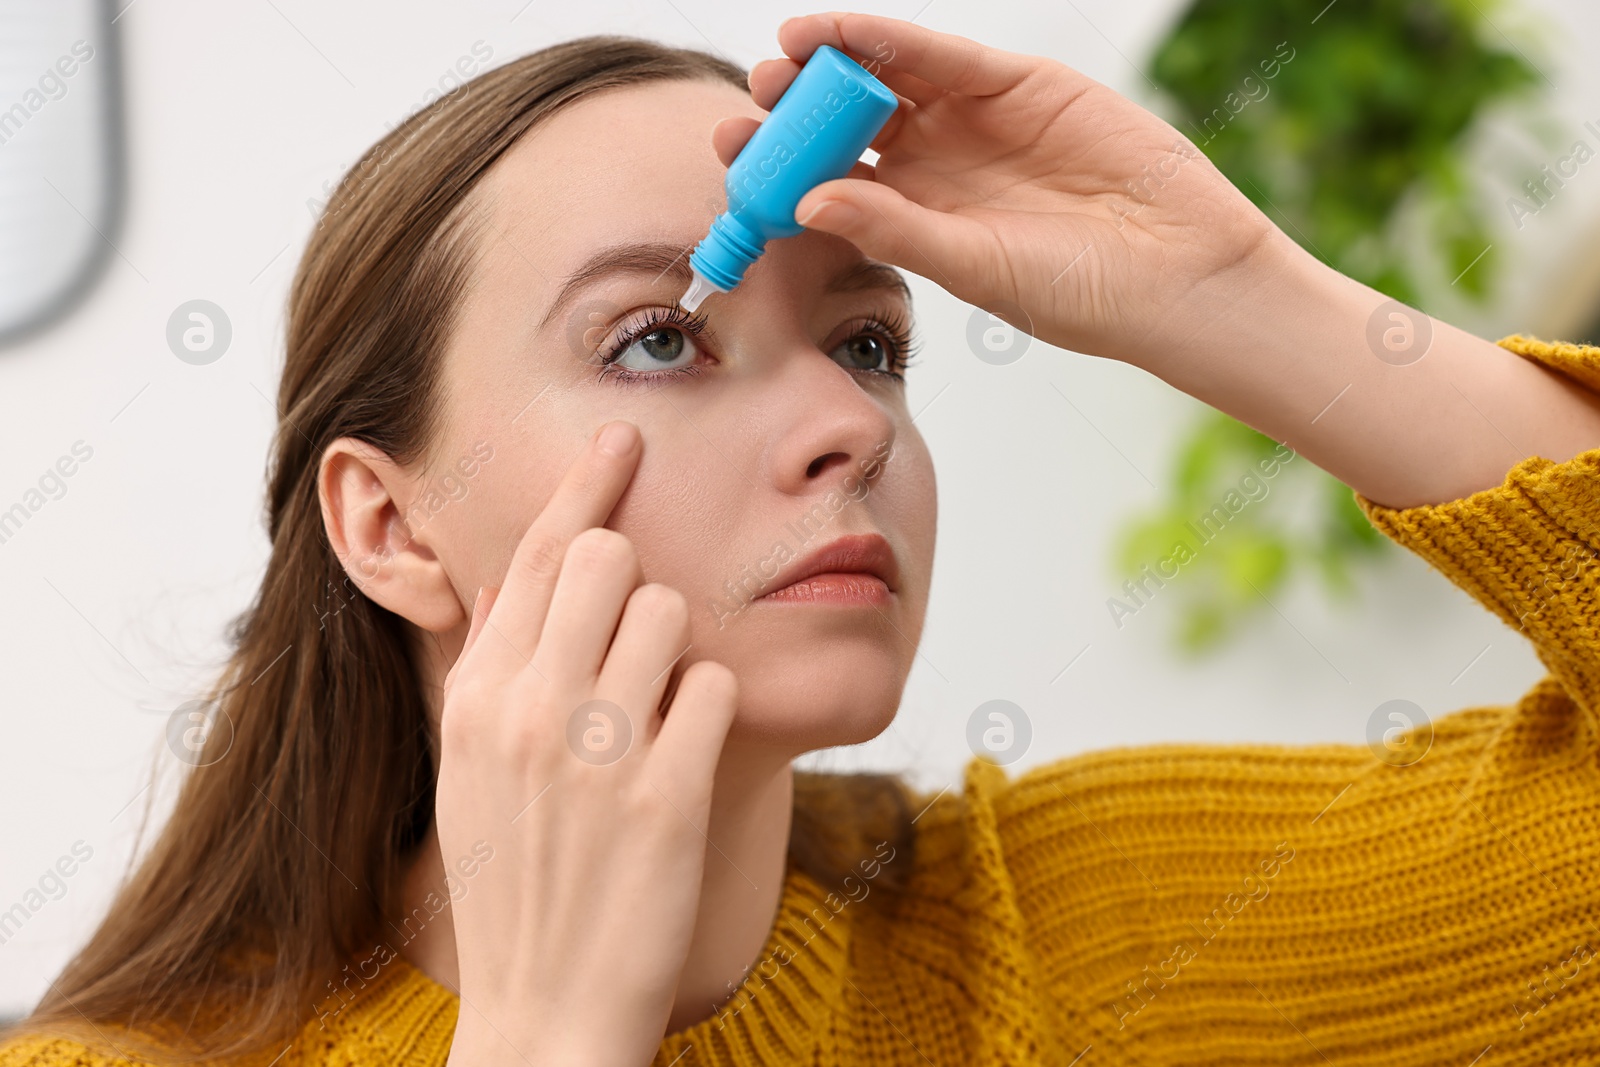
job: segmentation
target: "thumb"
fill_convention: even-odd
[[[795,218],[799,225],[843,237],[858,247],[867,257],[914,271],[957,293],[975,288],[985,276],[978,258],[992,243],[992,236],[979,222],[959,215],[932,210],[910,200],[894,189],[875,180],[846,178],[825,182],[808,191],[797,204]]]

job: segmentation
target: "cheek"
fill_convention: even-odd
[[[658,447],[642,456],[634,477],[605,525],[629,537],[639,558],[644,582],[658,582],[678,590],[688,601],[692,624],[699,633],[698,615],[706,613],[709,598],[721,587],[729,559],[752,534],[739,526],[747,495],[739,490],[745,484],[724,458],[708,452],[703,439],[679,442],[683,447],[674,451],[659,433],[652,440]]]
[[[885,465],[882,477],[874,482],[874,491],[880,498],[877,519],[890,528],[890,536],[897,534],[902,538],[909,558],[901,561],[903,567],[912,566],[926,587],[936,541],[937,501],[936,477],[931,457],[921,436],[913,430],[897,438],[893,458]]]
[[[502,586],[516,552],[534,518],[555,489],[557,478],[552,472],[529,466],[514,466],[509,456],[505,465],[455,509],[454,519],[448,531],[449,544],[434,546],[459,584],[474,592],[479,585]]]

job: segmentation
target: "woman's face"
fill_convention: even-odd
[[[870,266],[853,244],[815,231],[773,241],[734,291],[710,296],[693,317],[674,307],[686,284],[688,254],[724,203],[724,169],[710,144],[713,124],[732,115],[765,115],[736,87],[710,81],[679,81],[608,90],[569,107],[520,140],[483,179],[481,256],[443,366],[445,414],[434,470],[483,454],[462,496],[430,517],[422,533],[465,605],[481,585],[500,586],[517,544],[588,437],[608,419],[628,419],[642,431],[643,447],[634,477],[606,525],[630,538],[646,579],[677,588],[690,604],[692,643],[679,665],[710,658],[731,667],[740,681],[740,704],[731,739],[798,752],[875,737],[893,718],[923,626],[935,538],[936,490],[930,457],[908,411],[904,383],[886,372],[904,370],[893,328],[910,324],[910,306],[894,272]],[[846,534],[886,537],[898,564],[898,584],[884,602],[821,603],[756,598],[799,558]],[[591,269],[602,254],[610,268]]]

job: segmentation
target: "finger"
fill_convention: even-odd
[[[802,65],[795,60],[785,57],[760,61],[752,67],[747,80],[753,101],[764,110],[770,112],[798,75]],[[935,99],[945,91],[905,72],[890,70],[874,59],[860,65],[870,74],[902,97],[919,104]]]
[[[443,692],[448,693],[461,664],[465,661],[468,653],[474,645],[481,630],[498,592],[494,587],[481,587],[474,601],[468,633],[464,641],[462,649],[446,675],[443,685]]]
[[[761,61],[751,69],[749,80],[753,100],[757,105],[770,112],[798,74],[801,64],[786,58]],[[868,69],[873,74],[897,95],[897,107],[873,139],[870,146],[876,150],[891,141],[908,117],[923,100],[897,91],[890,78],[896,75],[884,68]],[[930,102],[943,92],[917,79],[901,75],[899,79]],[[731,155],[723,161],[731,164]]]
[[[740,151],[759,127],[759,121],[751,117],[740,116],[719,121],[713,128],[712,135],[713,145],[721,162],[725,167],[731,166]]]
[[[480,654],[502,669],[514,669],[532,661],[569,544],[583,530],[604,525],[635,471],[643,442],[636,425],[616,419],[600,429],[615,428],[621,430],[620,455],[602,449],[598,430],[585,444],[517,546],[493,608],[485,622],[494,640],[485,642]]]
[[[461,662],[474,645],[479,635],[498,592],[495,587],[480,587],[473,606],[468,633],[461,652],[457,659],[457,663]]]
[[[875,62],[887,70],[904,72],[940,89],[972,96],[990,96],[1017,86],[1038,62],[1036,58],[992,48],[954,34],[940,33],[907,21],[869,14],[830,12],[794,17],[779,26],[778,39],[785,53],[802,64],[820,44],[831,45],[865,65]]]
[[[485,622],[499,591],[497,587],[481,587],[475,601],[468,635],[464,643],[462,654],[463,658],[472,647]]]
[[[690,641],[689,609],[682,594],[660,583],[645,583],[632,591],[595,686],[595,692],[624,707],[647,741],[654,738],[662,720],[658,713],[667,688],[671,669],[686,652]]]
[[[864,181],[876,181],[876,165],[858,161],[844,177]]]
[[[582,531],[570,542],[552,595],[546,621],[531,662],[542,678],[592,684],[598,676],[630,595],[640,584],[643,576],[636,551],[626,536],[616,531],[597,527]]]
[[[886,184],[845,178],[822,183],[806,193],[797,204],[795,218],[804,228],[831,233],[851,241],[869,258],[911,270],[949,289],[952,278],[995,277],[994,264],[973,260],[988,255],[992,242],[982,224],[958,213],[937,211],[913,202]]]
[[[753,101],[764,110],[770,112],[798,74],[802,64],[786,57],[760,61],[751,68],[747,80]]]
[[[902,107],[907,99],[919,107],[925,107],[947,94],[945,90],[907,72],[890,69],[874,62],[866,68],[872,74],[883,84],[894,92],[901,101]]]
[[[695,661],[685,671],[655,740],[647,756],[650,780],[676,803],[707,799],[737,705],[738,687],[736,676],[725,666],[712,660]]]

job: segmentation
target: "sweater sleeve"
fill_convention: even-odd
[[[1560,463],[1534,455],[1512,466],[1501,484],[1453,501],[1395,509],[1380,505],[1356,492],[1355,500],[1377,530],[1416,553],[1532,642],[1541,660],[1583,712],[1592,732],[1600,715],[1600,444]],[[1497,343],[1518,355],[1549,367],[1590,389],[1600,393],[1600,347],[1543,341],[1514,334]]]

